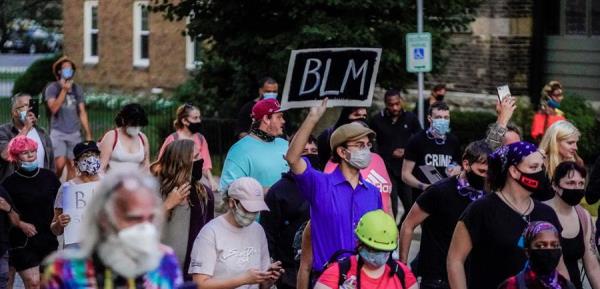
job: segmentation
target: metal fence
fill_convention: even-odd
[[[7,97],[11,96],[12,89],[15,81],[18,77],[24,73],[27,67],[0,67],[0,97]]]
[[[205,137],[208,143],[210,150],[214,169],[214,173],[219,174],[225,155],[232,144],[237,140],[234,134],[235,128],[235,119],[204,118],[202,122],[202,127],[201,132]],[[171,109],[160,109],[146,108],[146,112],[149,120],[149,125],[142,130],[148,137],[151,150],[151,160],[155,160],[159,150],[165,138],[174,131],[172,124],[175,114],[175,107]],[[95,106],[91,106],[87,108],[91,131],[96,140],[100,139],[105,133],[115,127],[114,118],[118,111],[117,109],[100,108]],[[11,103],[10,98],[0,98],[0,122],[3,123],[9,122],[11,118]],[[37,124],[44,128],[48,128],[48,119],[46,110],[42,102],[40,105],[40,116]]]

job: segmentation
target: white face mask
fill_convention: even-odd
[[[110,236],[98,246],[98,255],[105,265],[113,270],[120,275],[127,278],[133,278],[139,276],[155,269],[159,266],[163,254],[159,247],[160,244],[158,231],[154,225],[149,223],[142,223],[124,229]]]
[[[365,148],[357,151],[352,151],[354,152],[349,151],[350,157],[348,161],[347,161],[351,166],[360,170],[365,168],[368,167],[371,161],[371,153],[369,148]]]
[[[133,127],[128,127],[126,128],[126,132],[128,135],[133,137],[138,135],[141,131],[141,127],[137,126],[131,126]]]
[[[236,222],[239,226],[246,227],[250,225],[255,221],[258,214],[259,213],[255,213],[247,212],[240,208],[239,208],[237,204],[234,208],[233,213],[234,218]]]

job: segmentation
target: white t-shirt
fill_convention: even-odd
[[[40,168],[44,168],[45,156],[45,152],[44,145],[42,142],[40,137],[35,128],[33,128],[28,132],[27,137],[32,139],[36,141],[37,145],[37,157],[36,162],[38,163],[38,167]]]
[[[191,259],[189,271],[190,274],[205,274],[220,279],[227,279],[240,276],[250,269],[267,270],[270,265],[270,258],[266,236],[264,230],[258,223],[254,222],[247,227],[241,228],[236,227],[227,222],[223,214],[205,225],[195,239],[191,255]],[[237,288],[252,289],[259,288],[259,284],[242,286]]]

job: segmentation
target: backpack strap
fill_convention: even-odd
[[[405,273],[403,269],[398,263],[399,262],[395,260],[390,256],[386,264],[386,265],[390,267],[390,275],[396,275],[399,280],[401,284],[403,289],[406,289],[405,278]]]
[[[143,137],[141,133],[138,134],[138,135],[142,144],[143,148],[145,146],[145,142]]]
[[[112,150],[113,152],[115,148],[118,140],[118,131],[116,127],[114,130],[115,134],[114,141],[112,146]]]
[[[575,206],[575,210],[578,216],[578,218],[583,228],[584,238],[584,239],[587,238],[588,228],[589,224],[589,220],[587,217],[587,216],[583,210],[584,210],[580,205],[576,205],[578,206]]]
[[[516,284],[518,289],[527,289],[524,272],[523,270],[516,275]]]
[[[347,279],[348,277],[348,271],[350,270],[351,264],[350,258],[345,258],[339,261],[338,262],[339,273],[338,282],[338,288],[343,288],[342,286]]]
[[[170,135],[173,137],[173,141],[174,141],[178,140],[179,136],[178,136],[177,132],[174,132]]]

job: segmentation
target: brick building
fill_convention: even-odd
[[[163,19],[161,15],[148,12],[144,7],[150,1],[124,0],[63,0],[64,16],[64,53],[75,61],[78,66],[77,82],[102,89],[115,89],[131,91],[148,91],[155,87],[171,89],[182,83],[188,78],[190,69],[194,68],[196,61],[195,43],[180,34],[185,29],[185,21],[171,22]]]
[[[495,95],[497,85],[508,83],[513,94],[538,96],[543,86],[547,81],[556,79],[562,82],[567,91],[576,93],[596,102],[600,101],[600,23],[600,1],[594,0],[484,0],[478,10],[478,15],[468,31],[455,34],[450,40],[453,45],[447,52],[450,56],[444,73],[428,76],[429,83],[447,82],[451,90],[476,95]]]

